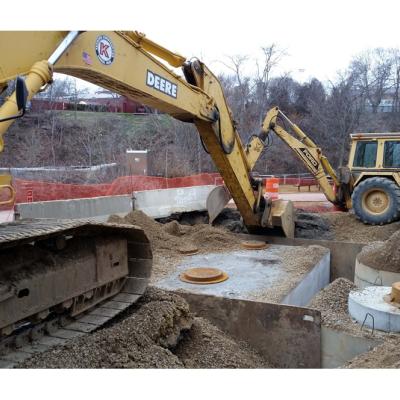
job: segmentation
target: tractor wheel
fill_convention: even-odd
[[[387,178],[379,177],[374,177],[372,178],[368,178],[356,186],[352,195],[352,203],[355,214],[359,219],[365,223],[373,225],[381,225],[390,223],[399,218],[400,214],[400,187],[393,181]]]

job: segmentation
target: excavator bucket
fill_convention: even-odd
[[[287,238],[294,238],[294,230],[295,226],[294,217],[293,203],[289,201],[279,200],[273,200],[267,213],[264,225],[265,229],[273,229],[278,228],[277,231],[281,231]],[[207,210],[209,215],[209,223],[212,223],[226,206],[232,197],[226,186],[218,186],[209,193],[206,203]]]
[[[273,227],[280,227],[286,237],[290,238],[294,238],[295,223],[293,203],[290,201],[276,200],[272,201],[271,214],[271,223]]]
[[[232,198],[231,194],[225,186],[217,186],[210,192],[207,198],[206,205],[209,217],[209,223],[211,224],[225,207]]]

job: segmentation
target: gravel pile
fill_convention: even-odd
[[[271,366],[260,356],[244,342],[237,342],[226,336],[223,332],[213,325],[208,320],[201,318],[195,318],[192,328],[179,344],[175,352],[186,368],[270,368]]]
[[[356,286],[350,281],[344,278],[338,278],[318,293],[312,300],[309,305],[309,307],[317,309],[321,312],[321,320],[324,326],[344,328],[342,327],[348,323],[353,324],[352,320],[348,313],[348,296],[351,290],[356,289]]]
[[[393,272],[400,272],[400,231],[396,231],[389,239],[384,242],[375,242],[363,248],[358,257],[358,260],[369,267],[381,270]]]
[[[365,353],[359,355],[348,362],[342,368],[375,368],[400,368],[400,339],[395,340],[387,341],[380,345]]]
[[[360,243],[369,243],[375,241],[380,241],[388,239],[392,234],[400,229],[400,222],[395,222],[390,224],[379,226],[374,226],[365,224],[358,220],[354,214],[350,212],[333,212],[321,214],[319,215],[330,224],[330,230],[334,235],[333,239],[340,241],[344,241]]]
[[[251,349],[242,343],[238,343],[205,320],[194,317],[190,312],[187,302],[179,296],[153,288],[149,288],[146,294],[124,319],[92,334],[72,340],[65,345],[53,348],[43,353],[36,355],[18,366],[22,368],[195,368],[257,368],[266,367],[267,363]]]
[[[123,320],[108,328],[103,329],[90,335],[84,336],[73,340],[64,346],[51,349],[41,354],[35,355],[20,366],[26,368],[178,368],[184,366],[180,361],[168,348],[175,345],[182,330],[190,328],[193,322],[193,318],[189,311],[189,307],[185,300],[178,296],[150,288],[142,300],[142,304],[134,313]]]

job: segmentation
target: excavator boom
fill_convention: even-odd
[[[295,124],[276,106],[268,111],[263,123],[261,133],[257,136],[253,137],[249,145],[255,147],[265,141],[271,130],[291,149],[313,175],[318,182],[327,199],[334,204],[342,206],[346,206],[346,199],[340,198],[337,191],[335,192],[330,180],[332,180],[337,188],[341,188],[341,183],[334,169],[331,165],[326,157],[322,153],[321,149]],[[292,133],[290,133],[285,127],[287,124]]]
[[[20,68],[13,68],[11,61],[15,55],[15,49],[7,44],[16,40],[14,32],[3,32],[0,49],[7,62],[1,66],[0,86],[20,74],[27,74],[26,81],[30,98],[38,91],[43,84],[50,82],[52,70],[86,80],[166,113],[182,121],[194,123],[206,148],[210,154],[241,214],[245,224],[251,230],[257,230],[267,226],[271,227],[275,205],[267,208],[263,195],[263,186],[252,178],[251,171],[254,163],[250,162],[254,157],[241,142],[219,81],[213,73],[199,60],[185,61],[184,57],[172,52],[149,40],[137,32],[82,32],[78,33],[56,32],[19,32],[17,38],[23,45],[15,63]],[[16,112],[15,100],[11,99],[0,110],[0,119]],[[178,75],[165,65],[160,58],[174,66],[182,65],[184,77]],[[61,52],[54,64],[50,63],[52,54],[65,42],[69,43]],[[0,122],[0,139],[10,124],[5,122]],[[292,237],[294,221],[289,226],[285,224],[285,234]],[[73,35],[73,39],[68,42],[67,38]]]

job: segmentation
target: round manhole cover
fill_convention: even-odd
[[[185,282],[195,284],[210,284],[219,283],[224,281],[228,279],[228,275],[224,272],[216,268],[204,267],[199,267],[197,268],[192,268],[187,270],[180,275],[180,279]]]
[[[253,250],[258,250],[265,249],[269,246],[266,242],[260,241],[252,240],[250,241],[245,241],[241,242],[241,246],[246,249]]]
[[[199,251],[199,249],[195,246],[183,246],[178,249],[179,253],[186,255],[193,255],[198,253]]]

